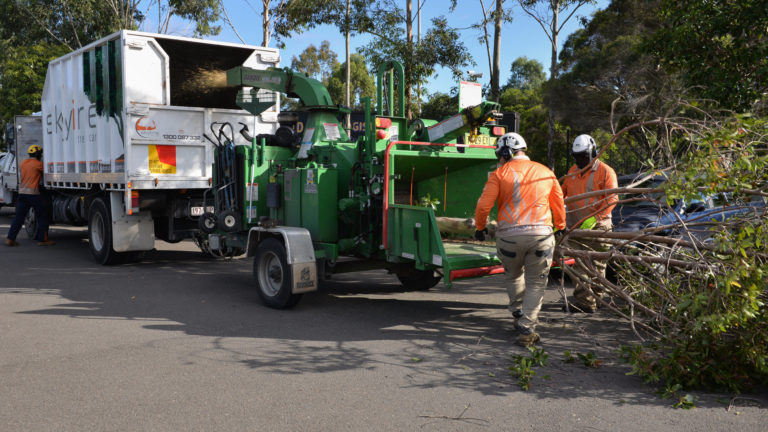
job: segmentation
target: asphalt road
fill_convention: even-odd
[[[41,248],[21,234],[19,248],[0,247],[0,430],[5,431],[638,431],[766,431],[768,399],[765,394],[739,395],[694,393],[697,408],[685,411],[654,395],[655,387],[641,383],[617,357],[615,348],[634,337],[625,324],[601,313],[588,316],[561,313],[555,286],[548,291],[539,329],[548,358],[546,367],[537,367],[530,390],[524,392],[509,371],[513,356],[529,352],[516,346],[501,277],[458,282],[451,291],[403,292],[394,277],[378,271],[336,276],[317,293],[306,295],[296,308],[284,312],[263,307],[252,285],[251,259],[215,260],[203,257],[192,243],[167,244],[162,242],[141,263],[110,267],[96,266],[90,257],[84,228],[55,227],[50,234],[56,246]],[[593,351],[602,363],[597,369],[562,361],[564,350],[583,353]],[[0,209],[0,232],[4,237],[10,223],[11,209]]]

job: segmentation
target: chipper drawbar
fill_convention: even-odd
[[[369,98],[365,98],[365,133],[354,143],[341,125],[348,108],[333,105],[329,93],[320,82],[289,70],[270,68],[262,71],[240,66],[227,71],[227,84],[240,87],[236,104],[256,116],[275,104],[275,91],[300,99],[308,115],[302,135],[295,132],[296,114],[282,113],[277,117],[281,125],[274,134],[250,136],[244,127],[240,132],[250,144],[234,146],[234,160],[217,155],[215,163],[227,163],[226,170],[216,168],[211,194],[218,197],[231,186],[234,193],[216,201],[214,213],[202,218],[212,248],[244,249],[249,257],[254,256],[254,275],[260,297],[269,307],[284,308],[295,305],[304,293],[316,290],[319,280],[336,273],[384,268],[395,274],[406,289],[426,290],[443,280],[448,288],[455,279],[504,273],[494,246],[471,241],[471,228],[444,241],[438,221],[462,221],[473,218],[475,206],[489,173],[496,168],[495,141],[506,131],[495,123],[499,106],[493,102],[481,102],[441,121],[418,119],[408,124],[405,115],[402,65],[393,61],[378,68],[375,112]],[[239,209],[237,224],[226,218],[233,209]],[[216,152],[231,148],[225,145],[216,148]]]

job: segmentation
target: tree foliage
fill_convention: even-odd
[[[684,93],[677,79],[658,67],[658,60],[644,49],[645,39],[659,28],[657,16],[657,1],[637,0],[613,1],[605,10],[597,11],[590,21],[568,38],[560,55],[562,74],[551,86],[549,97],[557,107],[557,120],[568,125],[576,132],[585,133],[598,129],[612,131],[614,127],[621,128],[647,118],[663,116],[670,106],[675,106]],[[663,164],[669,164],[671,155],[660,141],[666,134],[658,130],[651,140],[640,128],[631,130],[630,136],[622,136],[615,144],[620,152],[634,157],[624,159],[623,171],[627,173],[638,170],[641,162],[651,159]]]
[[[345,100],[346,82],[346,62],[340,63],[337,59],[339,55],[331,49],[329,41],[323,41],[319,49],[311,44],[297,57],[292,57],[291,69],[305,74],[323,83],[328,90],[333,102],[337,104],[343,104]],[[351,68],[350,78],[351,86],[351,108],[358,110],[362,109],[361,97],[375,97],[375,80],[368,71],[364,57],[359,54],[352,54],[350,58]],[[294,110],[299,108],[298,102],[286,98],[285,110]]]
[[[675,229],[680,233],[677,246],[664,245],[636,236],[643,248],[636,252],[643,260],[655,256],[663,259],[655,264],[646,262],[625,263],[619,276],[626,286],[625,297],[638,313],[637,322],[646,325],[652,336],[646,344],[628,344],[623,354],[635,372],[648,382],[657,382],[689,388],[743,391],[768,382],[768,275],[768,216],[764,202],[768,197],[764,192],[768,187],[768,121],[737,115],[720,121],[711,127],[687,128],[689,150],[665,186],[667,201],[724,194],[738,214],[718,223],[711,220],[680,224]],[[698,241],[701,236],[711,236],[707,242]]]
[[[338,56],[330,47],[330,42],[326,40],[321,43],[319,50],[314,44],[310,44],[298,57],[294,56],[291,62],[291,69],[305,74],[322,82],[327,86],[329,78],[338,64]]]
[[[335,26],[345,32],[347,28],[355,35],[367,34],[374,37],[372,42],[360,49],[360,53],[364,56],[374,71],[388,60],[396,60],[402,63],[405,69],[405,81],[404,86],[406,99],[410,100],[412,87],[423,82],[433,74],[436,67],[447,67],[456,78],[461,76],[464,68],[473,63],[471,55],[463,43],[457,30],[450,27],[444,17],[437,17],[432,20],[432,26],[426,33],[418,44],[408,38],[405,29],[409,23],[401,7],[395,0],[352,0],[351,13],[348,21],[345,14],[345,2],[334,0],[297,0],[286,3],[273,11],[276,18],[275,35],[279,41],[302,31],[326,24]],[[415,104],[407,102],[407,109],[415,109]]]
[[[62,45],[45,43],[41,43],[30,47],[13,47],[7,52],[0,79],[0,100],[4,102],[0,103],[0,119],[9,121],[16,115],[27,115],[41,110],[41,102],[40,98],[44,82],[45,75],[49,61],[64,54],[69,50]]]
[[[559,36],[564,26],[574,15],[577,10],[587,4],[595,3],[595,0],[518,0],[519,8],[538,23],[544,31],[550,42],[551,51],[550,76],[551,81],[558,78],[559,74],[558,62]],[[555,119],[555,105],[548,99],[546,102],[549,109],[549,128],[547,165],[553,168],[555,161],[555,134],[556,130]]]
[[[452,95],[440,92],[436,92],[429,95],[421,107],[421,118],[431,119],[439,121],[457,113],[459,105],[457,92]]]
[[[350,75],[351,93],[350,98],[351,108],[356,111],[363,111],[362,97],[367,97],[374,98],[376,92],[375,79],[368,71],[365,59],[361,54],[351,54],[350,59],[351,68]],[[346,84],[346,62],[336,64],[328,81],[328,90],[333,101],[338,104],[343,104],[345,99]]]
[[[529,59],[524,56],[515,59],[510,66],[510,76],[506,84],[504,85],[503,90],[510,88],[516,88],[522,90],[528,90],[539,89],[546,80],[546,76],[543,69],[543,65],[535,59]]]
[[[663,61],[665,68],[681,73],[686,85],[692,86],[699,96],[717,101],[723,108],[742,111],[750,109],[757,100],[765,97],[768,90],[768,6],[764,0],[662,0],[660,10],[661,30],[655,34],[650,45]]]
[[[218,0],[99,0],[0,0],[0,93],[0,98],[3,102],[0,112],[0,123],[11,120],[13,115],[40,110],[41,93],[48,61],[121,29],[137,29],[146,20],[141,8],[156,4],[159,18],[158,31],[167,31],[172,16],[192,21],[195,25],[194,35],[216,35],[220,29],[215,23],[219,18],[220,4]]]
[[[366,57],[375,70],[381,65],[390,60],[397,60],[403,64],[405,71],[405,81],[404,85],[407,109],[413,112],[418,112],[417,107],[410,100],[411,90],[415,85],[425,83],[428,77],[435,75],[435,68],[439,66],[448,68],[454,77],[458,79],[462,77],[464,69],[473,63],[469,52],[463,44],[457,31],[449,27],[444,17],[437,17],[432,20],[432,26],[422,38],[420,43],[414,45],[412,49],[408,48],[408,42],[404,35],[387,31],[381,23],[376,23],[376,29],[370,30],[380,38],[359,49]]]

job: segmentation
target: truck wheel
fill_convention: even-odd
[[[285,246],[275,238],[268,238],[259,244],[254,260],[253,272],[259,296],[266,306],[279,309],[289,308],[297,304],[301,298],[302,294],[292,294],[292,276],[290,267],[287,263]]]
[[[27,214],[24,219],[25,231],[29,239],[35,239],[37,235],[38,227],[38,219],[34,208],[30,208]]]
[[[406,290],[417,291],[426,291],[438,284],[442,278],[436,275],[433,270],[414,270],[397,274],[398,279]]]
[[[120,257],[118,253],[113,250],[112,243],[111,215],[108,206],[102,198],[96,198],[90,206],[88,220],[89,247],[94,258],[97,263],[104,265],[114,264],[118,262]]]

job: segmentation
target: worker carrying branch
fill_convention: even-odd
[[[576,163],[569,169],[562,186],[565,199],[590,192],[617,188],[617,179],[615,171],[607,164],[597,159],[597,151],[595,141],[590,135],[582,134],[573,141],[572,152]],[[617,194],[605,194],[576,200],[568,203],[567,224],[569,229],[590,229],[606,231],[612,230],[612,211],[618,200]],[[601,296],[600,284],[592,280],[588,283],[579,279],[574,290],[574,306],[571,310],[594,313],[598,306],[597,296]],[[610,244],[597,239],[593,240],[571,240],[571,246],[576,249],[604,252],[610,250]],[[597,273],[605,277],[607,262],[602,260],[596,260],[588,262],[577,258],[577,267],[585,270],[593,266]]]
[[[522,346],[530,346],[541,340],[535,330],[552,262],[555,243],[553,232],[553,217],[555,227],[562,231],[566,228],[565,212],[562,190],[553,172],[540,163],[531,161],[525,153],[528,145],[518,133],[507,133],[497,141],[496,155],[499,162],[498,168],[490,174],[476,208],[475,217],[477,228],[474,237],[482,242],[485,238],[487,216],[496,202],[498,210],[498,227],[496,233],[497,253],[511,282],[507,287],[510,310],[514,318],[515,327],[519,333],[515,343]]]

